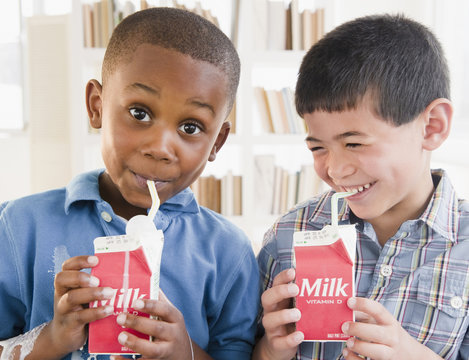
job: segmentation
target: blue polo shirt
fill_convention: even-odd
[[[257,264],[249,241],[243,232],[217,213],[198,205],[191,190],[186,189],[161,205],[155,217],[155,226],[164,231],[165,241],[162,257],[160,286],[170,301],[182,312],[188,332],[194,341],[216,359],[249,359],[254,339],[256,318],[259,300],[259,281]],[[97,170],[77,176],[66,188],[44,192],[1,204],[0,215],[0,339],[7,339],[28,331],[53,318],[54,277],[61,269],[61,264],[69,257],[93,254],[93,241],[95,237],[125,234],[126,221],[115,215],[110,205],[99,197],[98,177],[103,170]],[[84,350],[75,352],[73,358],[88,358],[85,345]]]

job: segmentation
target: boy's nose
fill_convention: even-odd
[[[163,129],[159,129],[154,131],[146,137],[143,143],[141,148],[142,152],[145,156],[150,157],[156,160],[170,162],[174,161],[175,157],[175,152],[173,135],[170,132]]]
[[[327,161],[327,173],[330,178],[334,180],[340,180],[349,176],[353,174],[355,170],[355,167],[348,157],[344,154],[329,154]]]

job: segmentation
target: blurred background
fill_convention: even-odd
[[[460,196],[469,198],[469,157],[465,155],[469,142],[469,41],[465,38],[469,31],[469,1],[459,0],[223,0],[192,1],[46,0],[9,0],[0,2],[0,202],[32,193],[66,185],[74,175],[102,165],[99,147],[99,134],[89,129],[85,110],[84,87],[89,78],[100,78],[100,67],[106,43],[113,27],[123,16],[148,6],[183,6],[213,21],[232,39],[240,53],[242,72],[236,107],[231,117],[235,130],[217,160],[207,166],[204,176],[225,179],[225,194],[219,195],[220,211],[244,228],[252,238],[259,239],[259,235],[284,208],[272,209],[273,204],[267,204],[266,215],[257,211],[266,196],[266,184],[273,187],[273,167],[268,168],[266,173],[259,173],[259,165],[282,167],[288,176],[298,175],[301,168],[312,165],[312,159],[304,144],[304,130],[282,131],[267,128],[262,119],[262,106],[256,100],[256,94],[281,92],[287,99],[295,85],[298,67],[306,50],[323,34],[343,22],[359,16],[377,13],[403,13],[430,27],[442,42],[450,67],[452,83],[452,99],[455,110],[451,136],[442,148],[436,151],[433,158],[433,166],[447,169]],[[236,181],[226,175],[239,176],[239,187],[233,185]],[[310,193],[324,189],[316,183]],[[295,200],[285,200],[287,209]],[[263,183],[258,181],[260,177],[267,177]]]

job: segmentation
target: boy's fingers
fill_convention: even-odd
[[[126,328],[133,329],[141,333],[149,335],[154,337],[159,341],[168,341],[174,338],[174,326],[164,321],[157,320],[145,317],[138,316],[131,314],[126,313],[122,313],[118,315],[116,320],[118,324]]]
[[[347,322],[342,325],[342,330],[344,334],[356,337],[361,339],[367,342],[382,343],[388,339],[391,335],[388,327],[372,324],[356,322]]]
[[[62,265],[62,269],[63,271],[70,270],[82,270],[82,269],[95,267],[98,263],[99,259],[95,256],[89,256],[86,255],[82,256],[78,256],[67,259]]]
[[[170,348],[169,343],[164,341],[152,342],[138,337],[127,332],[124,331],[119,334],[118,338],[118,342],[122,345],[127,347],[133,351],[140,354],[146,358],[164,358],[170,354]]]
[[[270,341],[272,348],[275,352],[280,352],[292,349],[299,345],[304,339],[304,335],[301,331],[297,331],[285,336],[279,336],[271,338]]]
[[[81,326],[89,323],[106,317],[113,314],[114,308],[111,306],[102,306],[104,307],[92,308],[84,308],[86,309],[81,308],[76,311],[68,312],[67,316],[68,316],[69,321],[77,326]]]
[[[97,301],[97,306],[101,306],[106,304],[107,300],[111,299],[114,296],[115,292],[112,288],[106,287],[104,288],[80,288],[71,290],[66,293],[58,299],[57,304],[57,308],[60,313],[66,313],[84,305]]]
[[[274,312],[264,314],[262,321],[262,323],[267,332],[273,332],[277,328],[289,324],[297,322],[301,318],[301,314],[299,310],[295,308],[285,309]]]
[[[163,320],[169,323],[173,323],[184,322],[182,314],[165,296],[161,296],[162,292],[160,292],[159,300],[144,299],[140,299],[136,301],[132,304],[132,308],[147,314],[154,316]]]
[[[345,359],[346,360],[363,360],[363,358],[359,356],[352,351],[348,348],[344,348],[343,351],[343,355]]]
[[[352,310],[361,312],[368,315],[375,320],[376,323],[381,324],[392,324],[395,320],[389,312],[383,305],[376,301],[370,299],[358,297],[352,297],[348,299],[347,304]],[[372,322],[370,318],[368,322]]]
[[[282,301],[287,300],[295,296],[299,293],[299,289],[297,285],[292,283],[288,283],[284,284],[279,284],[268,289],[262,294],[261,299],[262,305],[264,309],[264,313],[271,312],[283,307],[284,308],[290,305],[288,301],[283,304],[280,304]]]
[[[99,283],[99,279],[93,276],[83,272],[74,270],[66,270],[58,273],[55,277],[54,284],[55,290],[57,295],[60,296],[64,295],[69,289],[82,288],[94,288],[98,287]]]
[[[291,268],[282,271],[274,277],[273,283],[272,286],[274,286],[282,284],[286,284],[293,281],[295,278],[295,269]]]
[[[360,322],[367,323],[371,323],[376,324],[376,322],[374,318],[373,318],[369,315],[360,311],[354,311],[355,319],[355,321]]]
[[[391,358],[392,351],[388,346],[378,343],[372,343],[368,342],[355,338],[351,338],[346,342],[347,347],[346,349],[352,354],[346,357],[347,360],[358,359],[363,359],[352,353],[354,353],[373,359],[386,359]]]

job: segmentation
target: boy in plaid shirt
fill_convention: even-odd
[[[316,172],[333,190],[297,206],[278,220],[266,234],[258,259],[263,284],[261,332],[254,353],[253,359],[363,359],[469,359],[468,311],[469,277],[469,202],[458,199],[445,171],[430,169],[431,152],[439,147],[449,135],[453,109],[450,101],[448,68],[440,45],[431,32],[422,25],[400,15],[384,15],[359,18],[339,26],[311,48],[304,58],[299,73],[296,91],[296,108],[308,126],[307,145],[313,155]],[[304,342],[302,333],[295,330],[295,323],[302,315],[290,302],[299,292],[292,267],[293,231],[320,230],[331,221],[330,199],[335,191],[352,191],[357,192],[339,203],[339,224],[355,224],[357,232],[356,265],[356,297],[349,299],[348,306],[356,312],[356,322],[344,322],[342,332],[351,337],[345,342]]]

